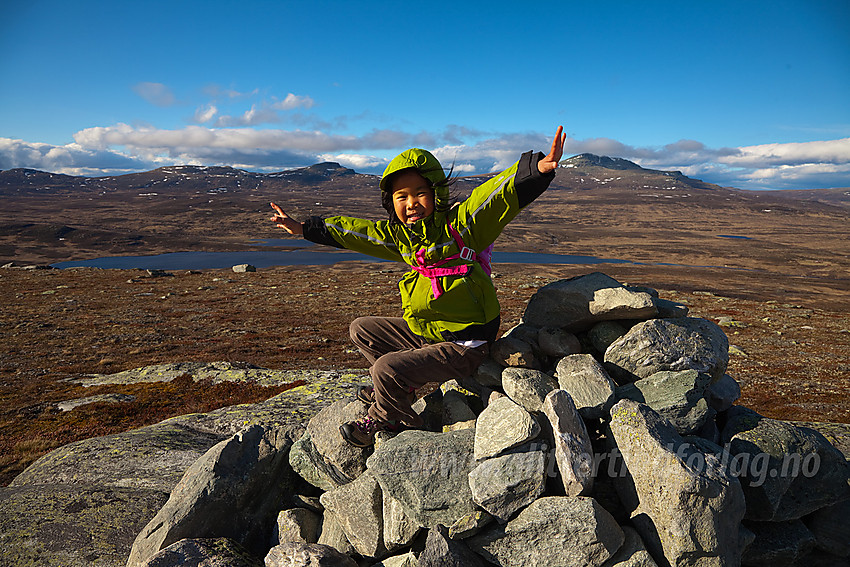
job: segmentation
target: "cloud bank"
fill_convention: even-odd
[[[313,128],[256,128],[257,124],[282,121],[278,109],[308,109],[314,104],[311,98],[291,95],[276,102],[255,105],[241,116],[219,116],[215,103],[197,109],[193,124],[176,130],[120,123],[110,126],[86,128],[74,134],[74,142],[61,147],[0,137],[0,169],[24,167],[78,175],[112,175],[176,164],[227,165],[255,171],[273,171],[310,165],[322,161],[335,161],[361,172],[380,173],[391,155],[411,146],[430,148],[446,167],[453,165],[455,173],[466,174],[495,172],[511,165],[522,152],[532,149],[547,151],[551,140],[546,134],[480,132],[452,124],[440,132],[410,132],[393,129],[375,129],[359,135],[335,134]],[[809,142],[713,148],[694,140],[682,140],[658,147],[637,147],[609,138],[567,139],[564,156],[588,153],[628,159],[648,168],[681,171],[686,175],[721,185],[750,189],[850,187],[850,138]]]

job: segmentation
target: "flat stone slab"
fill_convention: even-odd
[[[227,382],[253,382],[266,386],[276,386],[303,380],[310,382],[322,381],[329,374],[353,374],[359,376],[368,375],[368,370],[321,371],[317,370],[279,370],[263,368],[247,363],[233,363],[220,361],[211,363],[191,362],[180,362],[155,365],[133,369],[111,374],[91,374],[82,378],[72,379],[67,381],[84,386],[168,382],[185,375],[191,376],[194,381],[210,380],[214,383]]]
[[[61,411],[66,412],[82,406],[94,403],[126,403],[134,401],[136,397],[131,395],[116,393],[109,393],[63,401],[57,404],[57,408]]]
[[[78,441],[59,448],[37,460],[11,482],[9,486],[63,485],[94,485],[157,490],[167,494],[173,489],[187,469],[210,448],[222,440],[222,436],[185,427],[177,423],[161,423],[126,432]]]
[[[274,426],[305,424],[321,410],[339,400],[352,398],[357,385],[369,380],[368,375],[358,375],[351,371],[287,371],[287,375],[293,378],[284,383],[290,383],[296,380],[305,380],[307,384],[287,390],[265,401],[255,404],[246,404],[231,406],[203,414],[191,414],[175,417],[162,423],[177,423],[200,430],[213,432],[226,436],[232,435],[251,425]]]
[[[53,486],[25,486],[0,488],[0,561],[3,565],[18,566],[29,565],[67,567],[88,567],[92,565],[107,567],[124,567],[133,541],[137,534],[168,499],[168,494],[155,490],[78,485],[57,485]]]
[[[600,272],[595,272],[590,274],[553,282],[542,287],[531,297],[522,318],[523,323],[540,327],[559,327],[571,332],[576,332],[588,329],[597,321],[617,319],[645,319],[657,315],[657,309],[653,303],[651,294],[642,292],[631,291],[614,279]]]

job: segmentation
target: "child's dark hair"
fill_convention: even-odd
[[[451,189],[452,185],[457,181],[458,177],[452,177],[454,164],[453,162],[444,180],[435,185],[429,180],[425,178],[428,183],[429,188],[436,190],[437,186],[449,188],[449,198],[447,202],[443,202],[435,203],[435,212],[446,212],[452,208],[458,201],[458,196]],[[383,207],[387,212],[389,216],[390,225],[401,224],[401,220],[396,215],[392,198],[392,186],[395,176],[407,170],[400,170],[391,174],[388,178],[388,186],[390,190],[381,192],[381,203]]]

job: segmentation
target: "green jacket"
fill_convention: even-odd
[[[540,174],[536,164],[544,154],[527,152],[514,165],[475,188],[469,198],[449,210],[449,189],[442,184],[435,187],[435,213],[411,225],[381,221],[376,222],[345,216],[336,216],[323,219],[314,216],[304,223],[304,237],[311,241],[357,251],[374,257],[416,265],[415,253],[424,248],[428,264],[459,253],[459,248],[448,228],[449,223],[459,232],[466,246],[480,252],[492,244],[507,224],[527,205],[545,191],[555,174]],[[413,332],[432,342],[478,339],[493,340],[497,332],[500,307],[492,280],[477,262],[457,258],[444,266],[471,265],[471,269],[465,276],[446,276],[439,279],[445,293],[435,300],[432,290],[431,280],[413,271],[408,272],[399,282],[404,318]],[[414,168],[417,149],[411,149],[399,156],[412,155]]]

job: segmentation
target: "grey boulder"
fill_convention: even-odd
[[[294,489],[294,474],[288,465],[288,452],[297,428],[270,429],[255,425],[216,445],[189,467],[181,480],[172,491],[168,501],[141,531],[134,541],[127,564],[131,567],[141,564],[160,550],[184,538],[206,538],[227,537],[240,543],[253,553],[261,556],[268,547],[273,526],[277,516]]]
[[[396,436],[377,445],[367,462],[370,472],[375,475],[382,490],[400,502],[408,516],[419,525],[430,528],[438,524],[451,525],[459,518],[475,510],[468,481],[468,474],[476,465],[473,455],[475,432],[471,428],[443,433],[412,430],[404,431]]]
[[[401,548],[409,546],[420,531],[421,526],[406,513],[402,504],[397,500],[388,494],[383,494],[383,530],[384,544],[388,552],[393,552]]]
[[[316,464],[321,469],[327,472],[328,476],[337,487],[352,481],[365,471],[368,451],[351,445],[344,440],[339,432],[339,428],[343,423],[361,418],[366,415],[367,407],[364,403],[357,401],[339,400],[323,409],[309,421],[307,428],[311,443],[319,460]]]
[[[359,554],[369,557],[376,557],[386,551],[383,541],[383,506],[381,489],[373,475],[368,471],[352,482],[323,494],[320,499],[323,506],[334,515],[348,540]]]
[[[358,567],[357,562],[332,547],[321,544],[309,544],[294,542],[290,542],[273,547],[265,557],[265,567]]]
[[[472,549],[489,561],[498,565],[515,565],[547,567],[599,567],[614,555],[624,542],[624,533],[612,516],[592,498],[548,496],[537,499],[506,524],[497,526],[465,540]]]
[[[524,340],[510,336],[506,336],[495,341],[490,348],[490,356],[497,363],[504,367],[512,367],[531,368],[536,369],[540,368],[540,363],[535,354],[532,344]]]
[[[502,376],[502,385],[505,393],[515,402],[530,412],[541,412],[543,402],[547,394],[558,386],[557,380],[549,375],[538,370],[523,368],[509,368],[504,369]]]
[[[735,406],[727,412],[727,421],[720,437],[732,456],[730,466],[740,477],[747,503],[746,518],[750,520],[777,521],[798,519],[821,508],[850,498],[850,466],[842,453],[830,444],[823,435],[813,429],[763,417],[754,411],[740,406]]]
[[[290,542],[317,543],[321,527],[321,516],[316,512],[303,508],[294,508],[281,511],[278,515],[276,523],[273,529],[272,540],[273,545]]]
[[[614,402],[615,385],[605,370],[594,357],[588,354],[575,354],[562,358],[556,365],[556,375],[560,388],[568,392],[582,417],[586,419],[600,418],[607,415],[608,411]]]
[[[587,339],[596,351],[600,354],[604,354],[610,344],[627,333],[628,327],[616,321],[601,321],[593,326],[587,333]]]
[[[519,510],[531,503],[544,492],[546,477],[546,454],[532,443],[530,446],[517,448],[505,454],[485,460],[469,473],[468,479],[474,502],[487,512],[501,521],[506,522]]]
[[[625,398],[646,404],[669,421],[678,432],[683,435],[693,433],[703,426],[711,413],[704,396],[711,379],[710,375],[692,370],[682,371],[663,371],[618,388],[616,393],[618,398]]]
[[[673,319],[654,319],[640,323],[631,328],[628,333],[611,344],[605,352],[604,362],[606,367],[613,377],[622,383],[634,381],[662,371],[678,371],[691,369],[711,375],[714,380],[722,378],[728,363],[728,341],[721,328],[709,320],[698,318],[677,318]]]
[[[143,567],[174,567],[191,565],[207,567],[263,567],[263,562],[249,553],[236,542],[225,538],[213,538],[209,539],[183,539],[165,548],[153,556],[145,563]]]
[[[525,324],[541,327],[560,327],[572,332],[587,330],[596,322],[604,320],[623,319],[645,319],[657,315],[657,310],[649,293],[630,291],[614,279],[599,272],[570,279],[553,282],[542,287],[532,296],[527,306],[522,319]]]
[[[582,346],[580,341],[574,334],[559,328],[543,328],[538,331],[537,343],[540,350],[546,356],[558,358],[573,354],[580,353]]]
[[[807,527],[815,537],[818,548],[839,557],[850,558],[850,522],[846,519],[850,518],[850,499],[822,508],[803,519]]]
[[[624,504],[631,513],[632,522],[655,558],[665,558],[670,565],[693,564],[722,566],[739,564],[742,551],[746,544],[745,534],[740,529],[745,510],[744,496],[738,479],[730,475],[718,456],[697,444],[686,442],[669,424],[647,405],[629,400],[621,400],[611,410],[610,432],[627,468],[627,474],[615,479],[618,492]]]
[[[740,398],[741,394],[740,386],[734,378],[725,373],[722,377],[711,382],[706,390],[705,395],[706,400],[709,406],[717,412],[722,412],[727,410],[733,406],[734,402]]]
[[[541,431],[540,426],[535,418],[526,410],[508,397],[500,397],[489,404],[479,415],[476,423],[474,441],[474,459],[479,460],[495,456],[507,450],[520,445],[537,437]]]
[[[745,522],[746,528],[753,532],[755,536],[754,540],[745,550],[743,556],[743,565],[758,567],[772,567],[778,565],[803,565],[799,561],[813,550],[815,546],[815,537],[800,520],[777,522]]]
[[[454,540],[449,537],[448,529],[444,526],[438,525],[429,530],[424,549],[418,557],[418,567],[485,567],[485,563],[481,557],[469,549],[466,544],[459,540]]]
[[[625,538],[624,543],[614,556],[609,559],[602,567],[657,567],[657,563],[653,559],[646,548],[640,536],[635,529],[629,526],[622,526]]]
[[[491,358],[487,358],[478,368],[473,376],[476,381],[483,386],[489,388],[501,388],[501,377],[504,366],[498,363]]]

